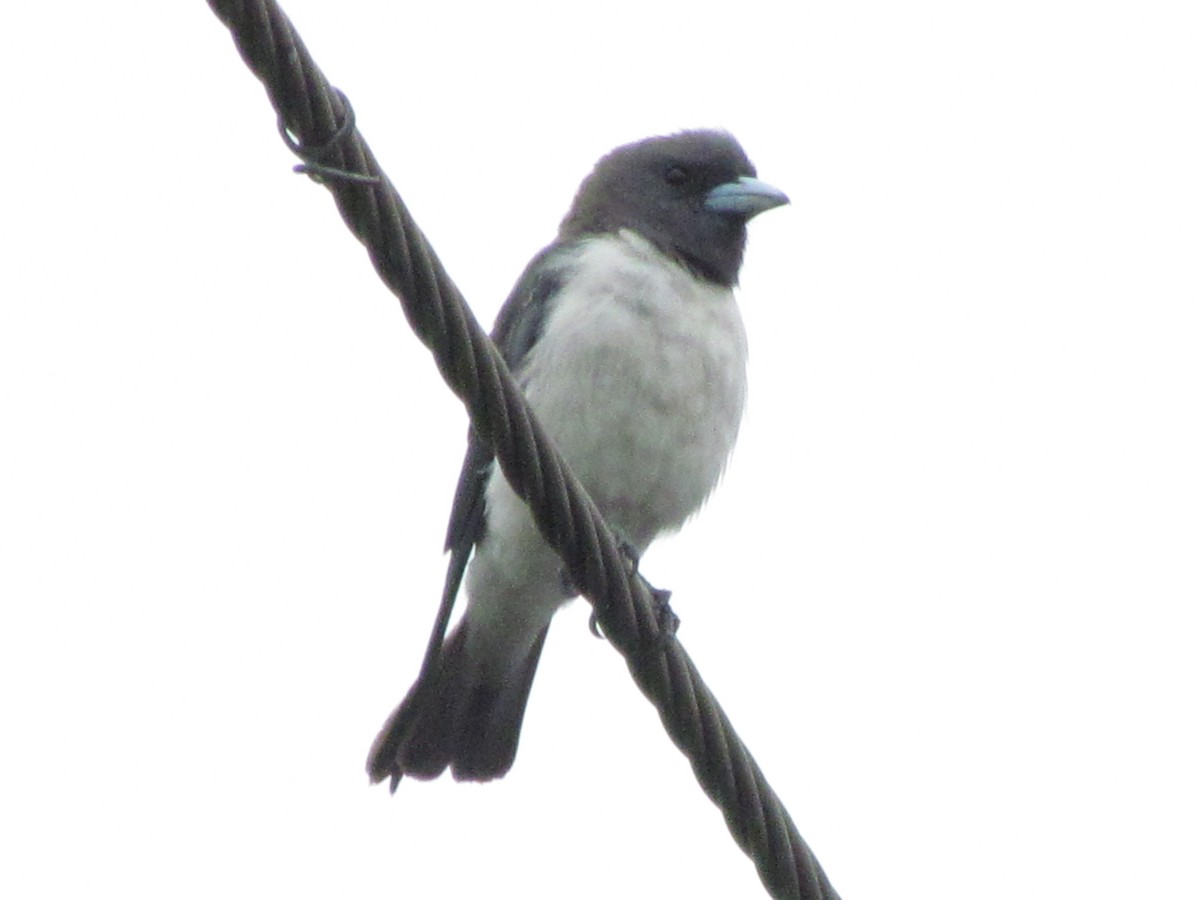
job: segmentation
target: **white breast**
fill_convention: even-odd
[[[537,415],[612,526],[641,551],[660,532],[675,530],[701,505],[717,483],[735,441],[745,402],[747,345],[744,327],[731,290],[699,279],[631,231],[587,241],[568,268],[567,287],[556,298],[540,339],[517,374]]]

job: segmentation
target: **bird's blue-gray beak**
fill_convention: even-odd
[[[789,198],[779,189],[755,178],[743,176],[734,181],[721,184],[709,191],[705,198],[704,205],[707,210],[725,214],[735,215],[747,219],[770,209],[790,203]]]

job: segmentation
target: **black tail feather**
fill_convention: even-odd
[[[463,620],[444,642],[436,662],[412,687],[407,696],[386,722],[371,749],[366,769],[373,783],[391,777],[393,792],[403,775],[423,780],[435,778],[450,767],[455,780],[486,781],[505,775],[513,764],[529,693],[549,625],[541,631],[523,663],[503,684],[485,682],[480,666],[466,651],[467,620]]]

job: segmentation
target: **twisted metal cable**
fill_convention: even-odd
[[[291,145],[307,162],[303,169],[328,186],[347,225],[366,248],[378,274],[399,299],[411,327],[431,351],[446,382],[467,407],[474,429],[492,448],[508,481],[530,506],[543,535],[562,557],[572,580],[590,600],[606,637],[622,654],[636,683],[657,709],[670,738],[688,758],[703,789],[722,812],[732,836],[754,862],[765,886],[772,897],[799,900],[837,900],[837,895],[788,814],[678,641],[660,632],[659,617],[647,585],[631,569],[592,501],[559,457],[533,416],[500,357],[355,127],[348,102],[326,80],[277,4],[270,0],[209,0],[209,5],[230,30],[244,61],[263,84]]]

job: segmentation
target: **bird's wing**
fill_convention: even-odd
[[[541,251],[526,268],[500,311],[491,336],[511,372],[518,373],[527,354],[540,337],[549,311],[565,277],[563,259],[569,250],[569,245],[555,243]],[[485,491],[494,463],[493,453],[470,427],[466,452],[454,498],[444,548],[451,553],[443,594],[443,605],[452,604],[458,591],[473,547],[482,538],[485,527]]]

